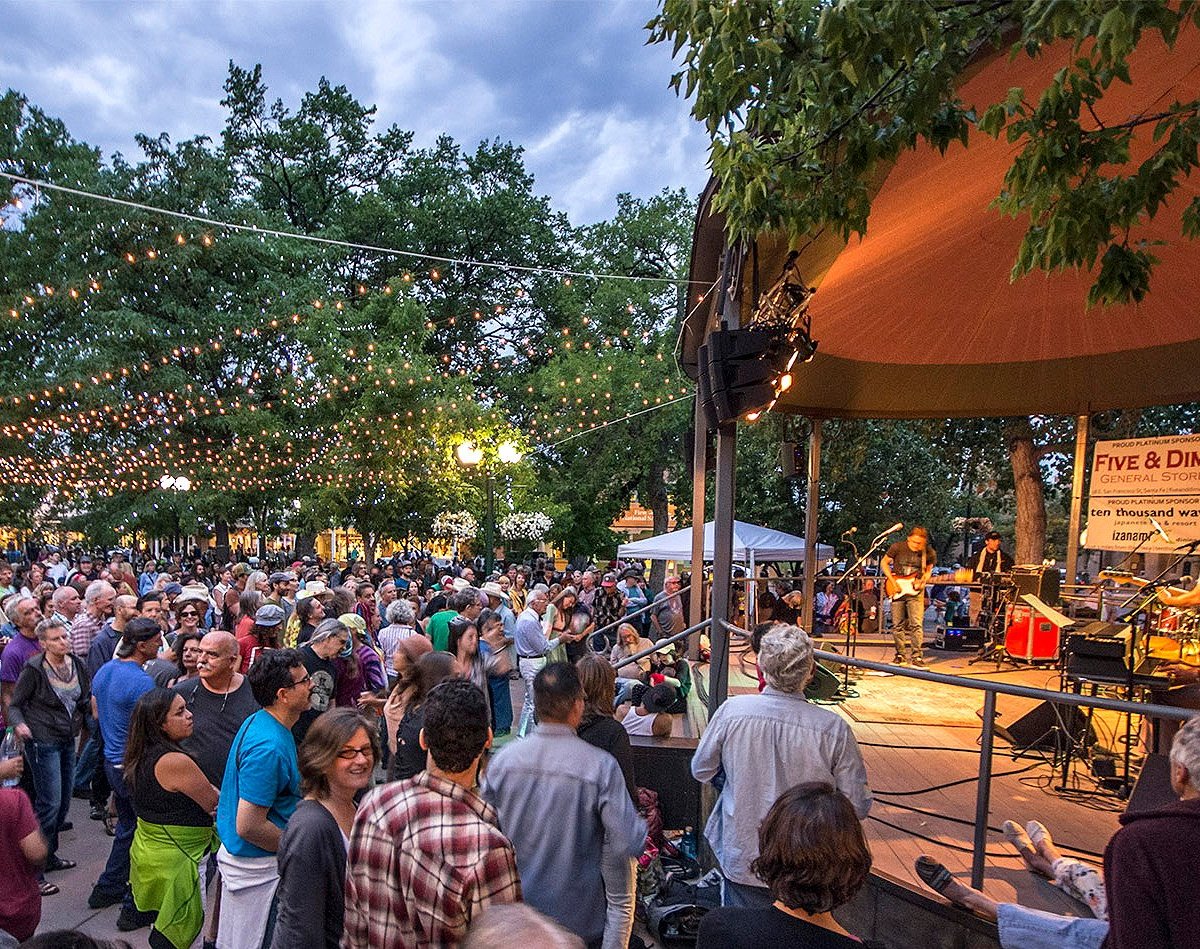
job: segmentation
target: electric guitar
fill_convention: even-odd
[[[956,584],[960,585],[971,584],[973,577],[973,571],[969,568],[960,568],[951,573],[934,576],[926,583],[918,576],[886,578],[885,587],[886,595],[893,599],[898,599],[910,597],[922,594],[926,585],[947,584]]]
[[[1111,580],[1119,584],[1129,584],[1140,589],[1147,586],[1152,582],[1128,571],[1111,569],[1102,569],[1097,576],[1098,581]],[[1180,588],[1168,586],[1164,588],[1167,593],[1176,596],[1189,592]]]

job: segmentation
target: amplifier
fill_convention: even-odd
[[[935,648],[947,650],[975,650],[983,647],[985,639],[985,630],[981,627],[964,626],[940,627],[936,629],[934,642]]]
[[[1060,592],[1061,577],[1057,567],[1050,565],[1022,565],[1013,567],[1011,573],[1012,582],[1016,590],[1016,596],[1018,601],[1023,594],[1032,594],[1050,606],[1057,606],[1061,603]]]
[[[1115,623],[1093,622],[1067,638],[1066,675],[1092,679],[1096,677],[1121,679],[1127,675],[1131,635],[1129,626]]]

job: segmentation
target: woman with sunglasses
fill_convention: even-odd
[[[355,796],[369,786],[380,751],[374,727],[354,709],[338,708],[323,714],[311,726],[297,752],[304,796],[284,829],[278,852],[279,884],[277,892],[278,910],[272,944],[277,949],[304,947],[335,949],[340,944],[344,914],[343,884],[349,839],[356,808]]]

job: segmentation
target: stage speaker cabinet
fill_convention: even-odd
[[[985,630],[981,627],[965,626],[939,627],[935,630],[935,648],[946,650],[977,650],[983,647],[985,638]]]
[[[1079,707],[1064,705],[1055,705],[1047,701],[1042,701],[1028,712],[1003,728],[1006,737],[1015,749],[1032,749],[1055,750],[1063,747],[1067,736],[1078,743],[1081,739],[1088,747],[1095,743],[1095,732],[1088,724],[1086,714]]]
[[[1058,606],[1061,602],[1060,590],[1061,578],[1057,567],[1053,566],[1033,565],[1031,566],[1015,566],[1012,570],[1012,581],[1016,591],[1017,601],[1025,594],[1032,594],[1049,606]]]
[[[1005,639],[1005,650],[1010,657],[1031,662],[1044,661],[1057,661],[1060,651],[1061,629],[1051,621],[1036,614],[1029,606],[1018,606],[1013,608]]]
[[[1175,803],[1178,799],[1171,786],[1170,775],[1170,763],[1167,755],[1159,754],[1148,754],[1133,789],[1126,808],[1126,813],[1133,814],[1157,810],[1162,807]]]

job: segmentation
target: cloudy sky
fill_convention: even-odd
[[[76,137],[111,152],[137,156],[133,134],[168,132],[174,140],[219,132],[224,118],[219,102],[229,60],[245,67],[262,62],[270,94],[291,107],[324,76],[379,109],[378,121],[415,130],[419,143],[429,143],[444,130],[469,147],[496,136],[522,145],[538,188],[577,223],[589,223],[611,214],[619,191],[647,197],[666,187],[684,186],[696,194],[705,182],[706,141],[702,128],[689,118],[687,106],[667,85],[673,66],[667,45],[646,47],[644,25],[657,9],[651,0],[460,0],[456,2],[237,0],[222,2],[102,2],[98,0],[31,0],[5,4],[0,56],[0,88],[16,88],[49,113],[63,119]]]

